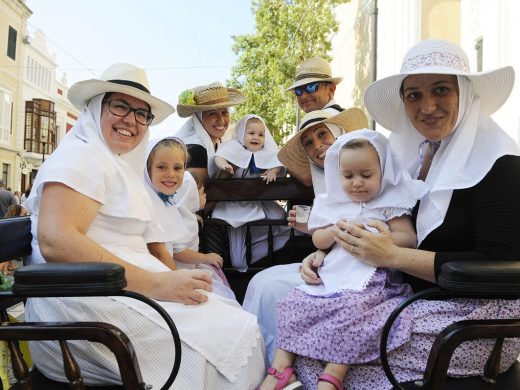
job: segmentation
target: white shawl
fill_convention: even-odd
[[[215,178],[218,174],[219,170],[214,161],[215,148],[210,136],[203,126],[200,119],[194,113],[174,135],[182,140],[186,145],[193,144],[199,145],[205,148],[207,155],[207,160],[208,178]]]
[[[463,76],[457,76],[459,87],[459,108],[456,126],[450,136],[443,140],[434,158],[425,182],[430,190],[421,201],[417,218],[416,226],[419,245],[428,234],[443,223],[454,190],[473,187],[481,181],[491,169],[497,159],[505,155],[520,155],[520,150],[514,140],[488,116],[484,116],[480,111],[480,97],[475,93],[471,81]],[[390,146],[400,158],[407,163],[406,167],[409,173],[413,174],[419,166],[419,146],[425,139],[413,126],[406,115],[403,104],[401,106],[399,116],[390,136]]]
[[[326,192],[325,180],[324,169],[318,166],[309,158],[310,169],[314,192],[315,196]],[[330,130],[336,140],[341,134],[345,131],[337,125],[325,123],[325,126]]]
[[[278,147],[265,123],[262,118],[256,115],[250,114],[242,118],[236,125],[236,138],[223,142],[219,147],[215,155],[224,158],[229,162],[241,168],[247,168],[254,153],[255,166],[261,169],[267,169],[282,166],[282,163],[277,159]],[[244,139],[247,122],[254,118],[260,120],[264,126],[265,132],[265,140],[264,145],[261,150],[254,152],[249,151],[244,145]]]
[[[44,183],[51,181],[63,183],[74,190],[102,204],[99,213],[114,217],[133,218],[143,221],[151,221],[150,200],[143,186],[142,167],[146,151],[146,142],[149,135],[149,130],[141,143],[132,151],[120,155],[112,153],[102,135],[100,125],[100,114],[103,95],[98,95],[90,100],[75,125],[41,167],[33,184],[31,194],[27,200],[27,206],[33,216],[39,214],[39,203]],[[105,188],[105,182],[110,182],[109,188]],[[110,209],[104,206],[110,204]],[[109,201],[109,198],[117,200]]]

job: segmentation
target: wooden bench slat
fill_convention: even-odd
[[[205,190],[207,201],[239,201],[262,200],[301,200],[312,201],[314,197],[313,187],[308,187],[293,179],[289,178],[279,178],[275,181],[267,184],[262,180],[258,178],[238,179],[233,178],[231,179],[206,179],[205,184]]]

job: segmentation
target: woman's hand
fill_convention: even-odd
[[[211,277],[207,272],[199,270],[189,270],[184,269],[180,270],[155,273],[156,277],[155,284],[155,288],[151,297],[160,300],[181,303],[188,305],[196,305],[207,301],[208,298],[204,291],[212,292],[211,281]]]
[[[299,231],[304,233],[308,233],[308,229],[307,224],[303,223],[296,223],[296,210],[294,205],[291,210],[289,210],[287,219],[288,225],[289,227],[294,228]]]
[[[230,164],[225,164],[222,169],[223,171],[227,172],[231,175],[234,175],[234,169],[232,165]]]
[[[198,189],[199,201],[199,210],[201,210],[205,208],[207,200],[205,191],[204,186],[202,186]]]
[[[353,224],[346,221],[339,221],[335,226],[336,234],[335,241],[350,253],[357,257],[368,264],[378,267],[384,267],[395,268],[393,262],[397,257],[397,253],[399,249],[395,244],[392,239],[388,225],[380,221],[374,221],[368,225],[378,229],[377,233],[370,232],[359,225]]]
[[[216,156],[214,160],[216,166],[221,170],[230,173],[232,176],[234,173],[234,169],[233,167],[227,160],[220,156]]]
[[[207,296],[200,291],[212,291],[210,275],[203,271],[195,270],[180,270],[160,272],[153,272],[149,271],[123,260],[94,241],[86,234],[92,222],[102,206],[97,202],[60,183],[45,183],[41,200],[38,224],[38,237],[42,254],[47,262],[74,262],[79,260],[93,262],[105,261],[118,264],[124,267],[129,290],[138,292],[146,296],[159,300],[176,302],[188,304],[196,304],[207,301]]]
[[[221,268],[223,265],[223,258],[219,255],[216,253],[206,253],[208,254],[203,254],[203,261],[204,263],[213,265]]]
[[[302,263],[301,270],[300,269],[302,279],[308,284],[320,284],[322,283],[317,272],[317,268],[321,266],[326,255],[324,251],[319,250],[309,255],[303,259]]]

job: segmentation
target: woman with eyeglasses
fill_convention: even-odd
[[[182,341],[182,358],[179,372],[172,389],[237,389],[252,388],[262,379],[264,367],[262,341],[255,317],[243,311],[237,303],[212,293],[211,277],[202,270],[173,270],[148,252],[147,243],[156,241],[151,199],[145,188],[143,177],[150,125],[159,123],[175,111],[172,106],[150,94],[145,71],[129,64],[116,64],[107,69],[99,79],[86,80],[75,84],[69,90],[69,100],[82,112],[76,124],[42,166],[35,180],[27,205],[31,213],[32,245],[32,262],[111,262],[123,266],[129,289],[154,299],[174,318]],[[121,329],[132,341],[144,381],[156,389],[164,384],[169,374],[175,351],[171,334],[162,319],[149,307],[136,300],[120,297],[82,297],[78,298],[35,298],[28,301],[26,313],[28,321],[89,321],[110,323]],[[84,341],[76,341],[73,350],[86,385],[109,385],[122,383],[115,356],[104,347]],[[31,354],[36,368],[53,380],[68,382],[65,376],[59,343],[50,342],[31,342]]]

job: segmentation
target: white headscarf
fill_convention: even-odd
[[[215,147],[209,134],[203,126],[200,115],[202,113],[194,113],[174,135],[182,140],[186,145],[193,144],[199,145],[205,148],[207,155],[207,161],[208,177],[213,178],[217,176],[219,170],[214,161]]]
[[[161,229],[156,229],[148,235],[156,238],[155,242],[162,242],[167,243],[167,248],[171,253],[176,243],[189,241],[192,236],[184,221],[179,209],[172,199],[172,204],[168,205],[159,197],[157,188],[154,185],[149,175],[146,165],[144,171],[144,177],[147,191],[152,201],[152,205],[154,214],[154,218]],[[146,158],[148,159],[153,149],[162,139],[156,139],[148,142],[147,154]]]
[[[459,107],[456,125],[451,135],[442,141],[433,161],[425,181],[429,189],[429,193],[425,195],[421,201],[417,218],[417,228],[418,244],[432,231],[443,223],[454,190],[473,187],[481,181],[491,169],[497,159],[505,155],[520,155],[520,150],[514,140],[489,117],[482,114],[480,108],[480,98],[475,92],[471,81],[463,76],[457,76],[459,87]],[[390,146],[406,165],[409,173],[413,174],[420,164],[418,151],[421,144],[425,139],[412,125],[404,109],[404,104],[401,104],[399,116],[390,136]]]
[[[102,204],[99,213],[114,217],[132,218],[144,221],[151,220],[150,201],[145,189],[142,175],[149,132],[148,130],[139,145],[131,151],[119,155],[111,151],[102,134],[100,123],[102,100],[105,94],[100,94],[91,99],[84,109],[75,125],[41,167],[33,184],[33,189],[27,201],[27,206],[32,214],[38,214],[43,185],[47,182],[59,182]],[[108,189],[104,183],[110,183]],[[106,208],[105,203],[111,206]]]
[[[394,208],[394,216],[402,215],[410,211],[416,203],[425,193],[427,189],[423,181],[413,180],[397,158],[390,150],[387,137],[373,130],[363,129],[350,132],[340,136],[328,150],[325,159],[325,174],[326,193],[318,195],[315,199],[308,225],[312,229],[334,224],[339,220],[344,218],[365,217],[371,217],[370,210],[374,210],[378,213],[385,208]],[[377,150],[381,167],[382,179],[380,191],[374,198],[362,204],[353,200],[344,191],[341,186],[339,160],[340,154],[344,145],[353,139],[365,139]]]
[[[277,159],[278,147],[264,121],[262,118],[256,115],[251,114],[243,117],[236,125],[236,137],[221,144],[215,154],[216,155],[224,158],[231,163],[239,167],[244,169],[248,167],[253,153],[244,146],[244,139],[247,122],[251,119],[255,118],[261,121],[265,130],[265,139],[264,146],[258,151],[254,152],[254,158],[256,167],[263,169],[267,169],[282,166],[282,163]]]
[[[185,226],[191,234],[183,237],[183,238],[172,243],[174,253],[180,252],[185,249],[189,249],[197,253],[199,249],[199,238],[198,234],[199,228],[198,221],[195,213],[200,209],[200,199],[197,184],[190,172],[185,171],[182,185],[174,196],[173,200],[181,215]]]
[[[315,196],[326,192],[325,180],[324,169],[316,164],[308,157],[310,166],[312,182],[313,184],[313,188]],[[341,134],[345,131],[340,127],[334,124],[324,123],[324,124],[330,131],[336,140]]]
[[[333,224],[342,219],[346,219],[352,222],[363,223],[366,229],[370,231],[376,230],[367,224],[372,220],[379,220],[386,221],[410,213],[415,204],[427,190],[424,182],[417,180],[413,180],[390,150],[388,140],[381,134],[373,130],[363,129],[350,132],[339,137],[333,145],[328,149],[325,161],[325,177],[327,192],[316,197],[314,203],[308,225],[311,230]],[[375,148],[378,154],[382,175],[381,187],[379,193],[372,199],[363,203],[353,201],[344,191],[341,186],[339,160],[340,154],[344,145],[353,139],[365,139]],[[364,289],[376,271],[376,268],[358,260],[339,245],[335,245],[326,257],[322,267],[318,270],[323,283],[319,285],[302,285],[298,288],[312,295],[327,296],[346,289],[359,291]]]

